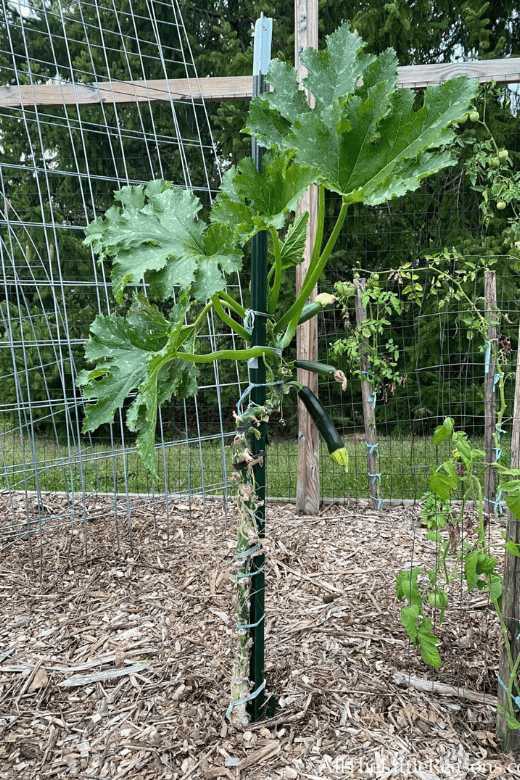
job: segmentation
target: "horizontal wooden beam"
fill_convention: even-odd
[[[124,104],[140,102],[165,103],[172,101],[186,102],[246,100],[252,97],[252,76],[247,76],[197,79],[179,79],[124,82],[102,82],[88,85],[80,83],[51,83],[40,85],[0,86],[0,108],[21,108],[92,105],[97,104]],[[482,82],[493,81],[500,83],[520,83],[520,58],[511,58],[457,63],[418,65],[398,68],[400,87],[421,88],[431,85],[442,83],[456,76],[463,75]]]
[[[124,82],[104,82],[91,84],[75,83],[51,83],[39,85],[9,86],[0,86],[0,107],[11,108],[30,108],[35,106],[46,107],[106,104],[116,104],[149,102],[153,103],[186,102],[244,100],[250,99],[252,95],[252,76],[218,78],[157,80]]]
[[[520,58],[484,60],[456,63],[416,65],[398,68],[399,78],[399,86],[411,88],[421,88],[431,85],[443,83],[452,78],[462,75],[483,82],[495,81],[499,83],[520,83]]]

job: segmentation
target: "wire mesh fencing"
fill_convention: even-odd
[[[156,495],[227,492],[225,440],[233,425],[220,414],[226,392],[239,397],[242,378],[233,370],[223,383],[217,364],[203,374],[200,399],[184,402],[160,417],[157,452],[159,476],[154,485],[137,458],[135,443],[119,417],[94,435],[82,435],[83,400],[74,380],[85,363],[82,347],[94,316],[114,311],[108,268],[98,263],[83,241],[85,225],[112,206],[114,190],[160,177],[194,191],[207,207],[219,180],[219,161],[204,102],[189,93],[178,95],[170,91],[169,79],[196,79],[196,69],[178,3],[173,2],[122,2],[43,5],[38,8],[2,2],[0,25],[0,194],[0,254],[2,266],[0,314],[0,488],[2,499],[1,544],[9,543],[30,530],[79,519],[85,514],[85,497],[99,492],[114,496],[115,511],[129,515],[137,494]],[[72,514],[45,508],[42,496],[51,491],[74,497]],[[216,332],[214,320],[208,319],[200,350],[214,350],[226,336]],[[242,291],[239,277],[230,284]],[[35,504],[30,514],[28,496]]]
[[[417,501],[429,488],[429,475],[445,456],[448,444],[437,447],[431,439],[435,430],[448,417],[453,418],[455,429],[465,431],[475,447],[483,448],[486,419],[484,386],[486,374],[486,338],[477,332],[467,306],[463,307],[456,300],[441,306],[440,293],[430,288],[427,301],[409,304],[406,313],[389,315],[379,337],[379,358],[392,364],[388,371],[374,382],[372,403],[377,433],[378,472],[382,499],[394,501]],[[347,390],[342,393],[337,385],[324,385],[321,392],[327,400],[330,415],[345,438],[351,456],[349,474],[345,476],[330,467],[325,458],[323,494],[332,497],[369,498],[370,492],[366,452],[374,442],[366,442],[359,370],[347,356],[336,358],[333,345],[350,338],[355,325],[350,316],[336,310],[328,315],[323,323],[323,360],[336,361],[350,378]],[[499,278],[497,301],[500,321],[497,346],[505,375],[506,420],[512,416],[518,329],[517,299],[510,296],[518,283],[518,278]],[[510,445],[510,425],[507,421],[501,437],[501,449],[506,463]],[[474,284],[474,299],[483,310],[484,273]],[[379,281],[377,285],[395,291],[396,283]]]
[[[378,477],[384,501],[401,502],[418,501],[428,489],[430,472],[443,459],[449,447],[448,443],[438,447],[431,440],[435,429],[447,417],[453,418],[456,429],[465,431],[474,445],[483,447],[486,420],[484,390],[486,371],[486,339],[476,332],[467,308],[452,300],[447,306],[441,306],[439,293],[429,289],[428,301],[408,303],[405,313],[385,315],[388,320],[378,338],[380,360],[393,364],[386,373],[374,382],[372,403],[377,435]],[[329,457],[325,447],[320,447],[320,492],[323,499],[368,499],[371,495],[367,455],[371,441],[367,447],[359,361],[346,354],[338,356],[334,345],[351,339],[354,344],[355,318],[352,305],[345,315],[337,305],[319,317],[319,360],[341,368],[349,379],[345,392],[337,382],[320,379],[319,394],[349,453],[349,468],[347,474]],[[497,303],[500,320],[498,346],[505,375],[506,424],[500,442],[504,461],[508,462],[514,391],[514,374],[518,344],[518,309],[515,294],[520,278],[497,276]],[[270,496],[294,498],[296,494],[297,460],[296,410],[289,404],[272,426],[273,432],[268,452]],[[484,273],[475,282],[474,295],[483,307]],[[399,295],[399,285],[382,277],[377,286]]]
[[[228,495],[230,459],[226,444],[233,431],[233,410],[247,383],[245,368],[216,363],[202,370],[199,393],[194,400],[174,402],[161,409],[157,434],[157,454],[160,476],[153,484],[137,455],[134,439],[119,417],[94,435],[82,434],[83,402],[74,380],[84,363],[83,345],[94,316],[114,311],[107,265],[99,265],[82,241],[85,225],[112,206],[114,191],[127,184],[137,184],[161,177],[194,191],[207,206],[219,181],[219,164],[228,165],[248,152],[248,143],[235,140],[233,152],[223,158],[212,134],[207,109],[198,97],[171,92],[168,79],[197,77],[188,37],[176,2],[84,4],[20,11],[3,0],[0,27],[0,158],[2,291],[0,333],[0,487],[4,507],[0,543],[9,543],[31,529],[69,521],[70,514],[45,508],[40,496],[49,492],[78,497],[71,516],[78,521],[85,515],[86,496],[104,494],[113,498],[115,514],[129,519],[138,496]],[[338,352],[337,342],[348,342],[355,325],[355,313],[335,306],[320,318],[319,359],[342,367],[349,379],[345,393],[334,383],[320,385],[320,392],[351,456],[347,475],[322,452],[320,473],[322,498],[368,499],[376,485],[383,500],[418,501],[427,488],[430,469],[443,455],[431,442],[432,431],[448,415],[477,443],[484,436],[485,343],[455,301],[444,307],[434,287],[421,301],[407,301],[401,313],[384,313],[380,361],[389,365],[374,385],[372,403],[378,439],[367,443],[359,363]],[[379,273],[378,287],[402,299],[402,288],[390,272],[405,263],[421,268],[425,255],[456,244],[466,256],[493,254],[494,246],[482,238],[477,198],[460,164],[427,181],[415,195],[375,208],[353,207],[322,287],[331,291],[335,283]],[[268,495],[294,499],[297,479],[296,401],[287,399],[277,419],[271,419],[271,442],[268,448]],[[508,376],[516,358],[518,279],[512,262],[498,257],[496,265],[502,353]],[[235,337],[209,318],[200,346],[201,352],[232,347]],[[249,282],[247,259],[242,273],[229,281],[232,294],[239,299]],[[483,296],[483,274],[478,275],[472,294],[476,301]],[[506,139],[511,154],[517,153],[517,134]],[[504,112],[510,120],[517,109],[504,101]],[[367,463],[370,447],[377,458],[377,469]],[[512,382],[506,383],[507,403],[512,404]],[[507,426],[502,438],[504,455],[508,449]],[[34,97],[44,85],[46,98]],[[330,218],[338,205],[331,199]]]

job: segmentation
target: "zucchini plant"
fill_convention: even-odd
[[[137,434],[137,449],[152,475],[155,471],[154,443],[158,407],[174,395],[181,398],[196,394],[198,366],[216,360],[247,361],[254,357],[265,364],[269,394],[264,406],[240,405],[236,418],[235,459],[241,521],[237,535],[237,600],[239,647],[233,677],[231,718],[246,723],[245,701],[251,697],[248,668],[251,641],[247,615],[251,584],[251,559],[261,547],[255,515],[257,503],[249,442],[286,392],[294,388],[304,396],[336,459],[345,464],[346,454],[317,400],[310,397],[295,380],[295,364],[283,354],[295,335],[298,324],[331,303],[330,297],[318,297],[316,303],[307,303],[338,240],[350,204],[362,202],[372,207],[418,188],[422,179],[456,161],[449,148],[454,138],[454,125],[468,115],[478,85],[463,77],[426,89],[420,99],[412,90],[397,88],[397,60],[392,49],[376,56],[364,52],[364,42],[345,25],[328,37],[325,51],[306,50],[301,59],[308,72],[303,84],[315,98],[312,108],[298,83],[296,70],[274,59],[267,78],[273,89],[252,100],[246,131],[266,149],[261,172],[250,158],[226,171],[207,219],[201,217],[201,203],[194,194],[161,180],[124,188],[116,194],[116,204],[86,229],[86,240],[102,262],[112,262],[112,286],[116,301],[127,309],[94,319],[85,351],[94,368],[81,373],[77,380],[87,401],[84,432],[109,422],[131,393],[135,396],[126,411],[126,425]],[[267,312],[251,312],[226,292],[226,276],[241,269],[248,242],[262,230],[270,237]],[[317,229],[310,264],[299,295],[281,299],[282,279],[302,261],[309,214],[297,215],[299,199],[311,184],[319,185]],[[211,311],[243,342],[243,348],[204,352],[197,335]],[[339,194],[341,205],[332,231],[325,236],[325,192]],[[267,346],[251,347],[251,317],[266,317]]]

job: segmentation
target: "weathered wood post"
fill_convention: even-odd
[[[520,653],[520,558],[506,550],[504,564],[503,593],[502,607],[504,620],[507,627],[511,646],[511,656],[514,665]],[[509,706],[507,688],[510,680],[511,672],[507,653],[503,647],[499,665],[498,702],[505,712],[497,714],[497,734],[501,742],[503,752],[507,753],[520,748],[520,729],[513,730],[508,727],[508,712]],[[517,357],[511,449],[511,468],[520,468],[520,327]],[[508,510],[507,517],[506,542],[512,540],[520,546],[520,524]],[[516,684],[513,688],[513,696],[518,696]],[[518,712],[520,708],[516,707],[516,716],[519,720]]]
[[[485,315],[489,322],[486,335],[487,343],[485,361],[485,376],[484,381],[485,409],[484,447],[486,455],[486,463],[490,464],[495,462],[497,458],[497,453],[495,444],[496,406],[495,379],[496,363],[493,348],[497,346],[497,333],[496,316],[497,310],[496,287],[496,272],[488,269],[485,273],[485,286],[484,290],[485,304]],[[489,465],[485,471],[485,507],[487,512],[496,514],[496,469]]]
[[[365,438],[367,450],[367,467],[369,482],[370,495],[373,507],[379,509],[382,501],[381,494],[381,475],[378,470],[379,460],[377,431],[374,412],[376,396],[372,384],[369,380],[370,372],[370,366],[367,354],[361,349],[360,358],[360,368],[362,376],[361,384]],[[356,323],[358,327],[367,319],[366,310],[362,303],[362,297],[366,284],[366,279],[354,279],[354,285],[356,290],[355,301],[355,307]],[[368,339],[363,339],[364,343],[368,344]]]
[[[317,514],[320,506],[319,471],[319,433],[302,402],[298,399],[298,456],[296,510],[297,514],[308,515]],[[306,75],[306,70],[301,64],[301,54],[307,47],[318,48],[318,13],[316,0],[295,0],[295,65],[300,83]],[[307,239],[303,263],[296,268],[296,294],[298,295],[310,263],[316,231],[318,194],[316,186],[311,186],[300,202],[300,212],[309,211],[309,220],[307,228]],[[316,361],[318,356],[317,318],[315,317],[299,326],[297,333],[297,359]],[[297,380],[307,386],[317,395],[318,391],[318,378],[316,373],[298,369]],[[312,301],[316,296],[316,289],[310,296]]]

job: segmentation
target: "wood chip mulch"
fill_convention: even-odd
[[[58,780],[65,778],[128,780],[207,780],[214,778],[277,780],[284,778],[416,778],[422,780],[520,777],[520,757],[501,754],[495,732],[498,657],[501,640],[497,621],[483,593],[467,595],[459,583],[452,590],[445,622],[433,629],[441,639],[442,668],[437,671],[425,665],[401,625],[394,578],[401,567],[432,565],[432,546],[418,522],[415,506],[376,511],[362,504],[327,507],[318,517],[297,517],[292,505],[268,505],[266,553],[266,690],[277,698],[277,711],[272,719],[235,730],[225,718],[235,646],[233,560],[236,507],[216,500],[138,502],[129,510],[127,503],[93,496],[84,504],[48,493],[29,502],[37,532],[8,539],[0,555],[0,780]],[[12,497],[0,496],[0,517],[13,514]],[[492,520],[491,537],[499,551],[501,522]],[[45,514],[61,521],[45,524]]]

